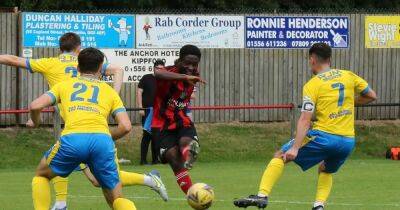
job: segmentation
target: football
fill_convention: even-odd
[[[194,209],[197,210],[204,210],[210,208],[214,199],[214,192],[212,187],[204,183],[196,183],[188,190],[187,195],[188,204]]]

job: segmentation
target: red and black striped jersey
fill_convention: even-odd
[[[167,80],[157,79],[156,84],[156,93],[153,107],[153,111],[152,128],[156,128],[162,130],[166,129],[171,130],[184,127],[189,127],[193,124],[190,119],[186,114],[189,105],[192,92],[193,92],[194,86],[184,81],[172,80]],[[167,71],[179,73],[177,66],[169,66],[164,69]]]

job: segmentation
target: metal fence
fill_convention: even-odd
[[[207,85],[199,87],[193,106],[233,105],[278,104],[300,103],[302,87],[312,74],[308,68],[308,53],[306,49],[202,49],[203,54],[200,66],[202,77],[207,81]],[[350,18],[350,47],[346,49],[333,49],[333,67],[344,69],[350,69],[368,81],[371,87],[377,91],[379,103],[400,103],[400,49],[365,49],[364,44],[364,18],[366,14],[355,13],[353,14],[339,14]],[[47,84],[41,75],[29,73],[23,69],[17,70],[0,65],[0,78],[1,84],[0,101],[1,109],[14,108],[26,108],[30,101],[48,89]],[[195,122],[264,121],[285,121],[290,119],[289,110],[280,109],[276,110],[199,110],[194,112]],[[12,13],[2,13],[0,21],[0,53],[18,54],[18,14]],[[399,107],[383,107],[369,107],[357,109],[357,119],[400,119]],[[122,87],[121,96],[125,103],[126,107],[135,107],[135,92],[138,84],[127,83]],[[0,125],[6,125],[26,122],[27,114],[18,119],[12,115],[0,115]],[[54,56],[58,54],[58,49],[44,49],[38,48],[33,51],[34,58]],[[45,114],[45,123],[52,123],[51,114]],[[131,112],[132,122],[138,122],[139,117]],[[321,16],[338,14],[316,14],[300,14],[305,15]],[[282,16],[290,14],[271,13],[262,15],[277,15]]]

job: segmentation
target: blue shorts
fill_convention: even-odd
[[[53,172],[55,174],[62,177],[66,177],[78,167],[82,163],[87,164],[93,174],[103,188],[110,189],[114,189],[119,182],[118,167],[116,161],[116,155],[114,142],[110,135],[104,134],[91,133],[89,134],[70,134],[61,136],[59,141],[49,150],[45,154],[45,156],[47,163]]]
[[[325,167],[325,172],[332,173],[337,172],[340,167],[351,153],[354,148],[355,144],[355,140],[354,138],[336,135],[316,130],[310,130],[307,135],[309,141],[305,144],[299,149],[298,154],[294,162],[301,167],[303,171],[307,170],[315,165],[321,163],[323,160]],[[294,140],[289,141],[289,142],[282,146],[281,150],[284,152],[288,151],[292,147]]]

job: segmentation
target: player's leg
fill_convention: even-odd
[[[354,149],[355,143],[354,138],[341,137],[334,135],[325,135],[325,138],[329,138],[330,146],[329,157],[321,163],[319,168],[317,188],[316,196],[313,208],[313,210],[320,210],[324,209],[325,204],[330,194],[333,183],[333,174],[337,172]]]
[[[158,164],[159,162],[159,149],[158,142],[153,138],[151,126],[152,122],[153,113],[153,109],[151,106],[150,108],[145,110],[145,115],[143,119],[142,117],[143,135],[147,138],[151,144],[152,164]]]
[[[32,194],[34,209],[37,210],[48,210],[50,207],[51,200],[50,187],[50,182],[49,180],[56,176],[51,172],[51,170],[48,166],[46,161],[46,157],[42,158],[36,170],[35,176],[32,180]]]
[[[115,161],[117,165],[117,169],[119,173],[119,177],[122,185],[124,187],[136,185],[148,186],[149,187],[153,190],[159,194],[164,201],[168,201],[168,196],[166,188],[161,178],[160,174],[157,170],[153,170],[149,173],[145,174],[141,174],[137,173],[124,171],[120,170],[119,164],[118,163],[118,159],[117,155],[114,156],[116,157]]]
[[[184,162],[183,160],[178,146],[177,145],[167,150],[164,155],[164,158],[162,158],[162,162],[167,161],[171,167],[176,177],[177,184],[178,184],[182,191],[186,194],[188,190],[192,185],[192,182],[187,169],[184,166]]]
[[[293,143],[293,139],[287,143],[279,150],[275,152],[273,159],[269,163],[266,168],[262,176],[259,187],[259,191],[257,195],[251,195],[245,198],[235,200],[234,205],[238,207],[242,207],[255,206],[261,208],[265,208],[268,204],[268,197],[271,193],[272,189],[281,176],[283,172],[285,163],[282,158],[284,153],[285,152],[290,149]]]
[[[119,183],[112,189],[103,188],[103,193],[107,202],[112,209],[117,210],[136,210],[136,208],[133,202],[127,199],[123,198],[122,193],[122,187],[121,183]]]
[[[141,165],[145,165],[148,164],[147,159],[147,157],[149,146],[151,142],[151,136],[147,131],[143,130],[143,133],[141,143],[141,158],[140,163]]]
[[[114,142],[109,135],[103,134],[91,134],[91,138],[88,140],[90,145],[89,155],[86,161],[88,165],[94,176],[103,190],[104,195],[107,202],[110,207],[116,210],[136,210],[134,203],[126,199],[122,198],[122,185],[120,182],[118,171],[118,167],[115,147]]]
[[[147,159],[148,150],[151,140],[151,134],[147,131],[146,130],[146,121],[149,116],[149,111],[147,110],[145,110],[145,114],[142,118],[141,120],[143,129],[143,131],[141,143],[141,157],[140,164],[148,164]]]
[[[149,134],[150,136],[151,144],[152,158],[152,162],[153,166],[154,164],[158,164],[160,163],[159,158],[159,148],[158,143],[155,139],[151,133]]]
[[[68,178],[64,178],[59,176],[55,176],[51,181],[52,184],[54,189],[55,195],[55,202],[53,207],[51,210],[65,209],[67,207],[67,203],[68,183]],[[61,120],[60,111],[58,106],[55,106],[55,111],[53,115],[55,121],[54,126],[56,126],[56,131],[61,131]],[[60,139],[60,132],[56,133],[57,137],[56,139]]]
[[[67,199],[68,182],[68,178],[64,178],[59,176],[55,176],[51,181],[51,182],[53,185],[54,190],[55,194],[55,203],[52,209],[52,210],[65,209],[67,205],[66,203]]]
[[[197,159],[198,155],[200,151],[200,147],[196,130],[193,124],[192,126],[187,128],[183,128],[178,131],[179,143],[179,155],[181,158],[181,162],[180,167],[175,173],[177,180],[180,185],[182,190],[187,194],[188,189],[192,186],[192,182],[188,171],[192,168],[194,163]]]
[[[240,207],[256,206],[260,208],[265,208],[268,203],[268,197],[274,185],[278,181],[282,174],[284,167],[284,162],[282,158],[284,151],[280,150],[275,153],[274,158],[270,161],[265,170],[262,177],[259,188],[259,191],[257,195],[251,195],[245,198],[235,200],[234,203],[235,206]]]
[[[260,183],[258,196],[262,197],[266,197],[269,196],[270,192],[271,192],[273,187],[277,181],[278,181],[282,174],[284,169],[284,164],[285,164],[282,158],[282,157],[284,153],[281,149],[275,153],[274,157],[269,163],[266,168],[264,172]]]
[[[153,190],[159,194],[164,201],[168,201],[168,196],[165,185],[164,184],[161,178],[160,174],[157,170],[153,170],[146,174],[142,174],[131,172],[124,171],[120,170],[119,173],[121,183],[123,187],[138,185],[146,186],[151,188]]]
[[[150,173],[146,174],[141,174],[132,172],[128,172],[119,170],[119,175],[121,183],[123,187],[138,185],[147,186],[158,193],[164,201],[168,201],[168,197],[165,185],[164,184],[158,171],[153,169]],[[94,187],[100,187],[99,183],[93,174],[88,167],[84,167],[86,168],[81,169],[84,174]]]
[[[271,192],[273,187],[279,179],[281,177],[285,164],[281,156],[293,146],[294,140],[291,140],[282,147],[280,151],[276,152],[273,159],[271,160],[263,174],[260,185],[258,195],[250,195],[249,197],[235,200],[234,203],[237,207],[241,207],[256,206],[260,208],[265,208],[268,203],[268,197]],[[327,157],[325,146],[326,144],[325,140],[320,141],[316,138],[311,136],[304,141],[308,142],[302,146],[299,150],[298,154],[294,162],[301,167],[303,171],[307,170],[313,166],[319,163]]]
[[[86,178],[91,182],[94,187],[100,187],[100,185],[97,180],[91,172],[89,168],[87,167],[83,169],[82,170],[82,171]]]
[[[282,174],[284,169],[285,164],[283,158],[283,154],[291,148],[294,142],[293,138],[292,140],[282,146],[282,148],[274,154],[274,158],[270,161],[266,168],[264,172],[260,183],[258,196],[263,197],[268,197],[271,192],[274,185],[278,181]],[[313,160],[313,159],[308,157],[310,152],[309,144],[307,144],[300,148],[299,153],[295,161],[298,164],[305,170],[318,163],[322,158]]]
[[[193,124],[191,127],[185,128],[180,129],[178,133],[179,141],[179,146],[180,152],[184,162],[184,167],[189,170],[192,168],[194,163],[197,159],[198,155],[200,152],[200,147],[196,129],[195,128]]]
[[[315,201],[312,210],[323,210],[327,199],[329,196],[332,187],[333,181],[333,174],[325,171],[325,164],[326,163],[322,162],[319,167],[318,172],[318,176],[317,189]]]
[[[83,142],[81,141],[76,141],[76,139],[70,139],[66,136],[63,136],[50,150],[46,152],[44,157],[41,161],[36,171],[36,174],[32,181],[32,192],[33,202],[36,209],[44,209],[48,210],[50,206],[50,193],[49,180],[53,179],[56,176],[66,177],[78,166],[80,162],[79,158],[79,154],[75,153],[76,149],[71,142]],[[63,210],[67,209],[64,206]]]
[[[153,130],[153,136],[155,140],[159,142],[160,154],[160,159],[162,164],[168,163],[173,171],[176,177],[177,182],[182,191],[186,194],[186,193],[192,184],[191,180],[188,174],[187,170],[183,165],[184,162],[181,155],[179,147],[179,139],[178,135],[176,131],[171,131],[165,130],[161,131],[157,130]]]
[[[106,187],[103,187],[102,190],[105,198],[108,204],[112,209],[117,210],[136,210],[136,208],[133,202],[127,199],[123,198],[122,191],[122,186],[120,182],[116,183],[118,184],[115,184],[114,188],[110,189]]]

